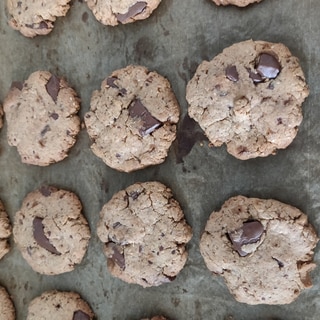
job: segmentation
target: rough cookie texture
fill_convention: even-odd
[[[129,283],[135,283],[144,287],[155,286],[172,281],[183,267],[187,259],[186,243],[191,239],[192,233],[191,227],[187,225],[182,211],[178,203],[173,197],[170,189],[158,182],[146,182],[144,183],[137,183],[115,194],[112,198],[101,210],[97,233],[100,239],[104,244],[104,251],[107,258],[107,265],[111,274]]]
[[[3,124],[3,109],[1,103],[0,105],[0,130],[2,128]]]
[[[82,299],[78,293],[72,292],[65,292],[59,291],[53,290],[55,291],[48,291],[43,293],[38,297],[32,300],[28,308],[27,320],[50,320],[54,319],[87,320],[94,320],[94,314],[87,302]]]
[[[58,274],[71,271],[75,268],[75,265],[80,263],[85,255],[90,237],[90,232],[87,221],[81,213],[82,206],[80,201],[74,193],[67,191],[45,186],[28,194],[23,201],[21,209],[16,213],[14,222],[13,231],[14,239],[23,256],[33,269],[40,273],[49,275]]]
[[[33,37],[37,35],[45,35],[51,32],[54,26],[53,23],[57,17],[65,16],[70,7],[68,3],[72,0],[52,0],[48,1],[40,0],[7,0],[7,9],[9,17],[9,25],[14,29],[20,31],[25,37]]]
[[[114,26],[120,24],[125,24],[148,18],[151,14],[158,6],[162,0],[145,0],[141,1],[133,0],[85,0],[92,11],[97,20],[106,25]]]
[[[187,99],[189,103],[189,115],[198,122],[213,145],[220,146],[225,143],[229,153],[238,158],[243,160],[256,157],[264,157],[275,153],[277,149],[285,149],[295,137],[302,119],[301,105],[309,93],[304,76],[297,58],[292,56],[289,50],[283,44],[249,40],[235,44],[225,50],[209,62],[205,61],[201,63],[187,87]]]
[[[5,288],[0,286],[0,310],[1,320],[15,320],[15,309],[11,299],[8,293]]]
[[[250,304],[285,304],[290,303],[297,298],[302,290],[312,286],[309,272],[316,267],[312,260],[314,254],[313,250],[319,240],[313,228],[307,221],[307,216],[298,209],[275,200],[266,200],[236,196],[226,201],[219,212],[212,212],[200,241],[200,251],[209,270],[223,276],[230,291],[238,301]]]
[[[241,7],[244,7],[250,4],[257,2],[261,2],[263,0],[212,0],[215,4],[219,6],[221,5],[225,6],[229,5],[233,5]]]
[[[59,78],[46,71],[38,71],[31,74],[29,78],[24,83],[14,82],[4,102],[4,109],[8,126],[7,132],[8,142],[10,146],[16,146],[21,157],[22,162],[33,165],[46,166],[52,163],[60,161],[66,157],[69,150],[76,141],[76,137],[80,129],[80,121],[78,116],[76,115],[80,107],[79,100],[74,90],[68,86],[67,82],[63,78]]]
[[[12,230],[10,222],[7,214],[1,201],[0,199],[0,259],[8,252],[10,248],[8,240],[12,232]]]
[[[120,171],[128,172],[163,162],[176,135],[176,124],[179,119],[179,106],[169,83],[165,78],[154,72],[149,71],[141,66],[127,66],[129,67],[115,71],[102,82],[101,90],[93,92],[91,100],[91,111],[86,114],[84,118],[88,133],[93,142],[91,150],[109,166]]]

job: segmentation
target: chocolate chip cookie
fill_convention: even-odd
[[[295,300],[303,289],[313,286],[308,273],[316,267],[313,261],[314,249],[318,241],[314,228],[308,223],[306,215],[296,208],[275,200],[266,200],[241,196],[235,196],[225,202],[220,211],[212,213],[207,223],[200,242],[200,251],[209,270],[224,277],[226,283],[230,291],[239,302],[250,304],[288,304]]]
[[[58,162],[67,157],[69,149],[73,146],[76,141],[76,137],[80,129],[80,121],[77,113],[80,107],[79,100],[74,90],[70,88],[66,81],[46,71],[38,71],[31,74],[29,78],[23,83],[17,82],[13,82],[12,86],[4,102],[4,110],[8,126],[7,135],[9,145],[16,146],[21,157],[21,161],[24,163],[41,166],[46,166],[52,163]]]
[[[186,243],[191,239],[192,235],[191,227],[186,222],[181,208],[178,202],[173,198],[171,190],[159,182],[146,182],[144,183],[137,183],[115,194],[112,198],[101,210],[97,233],[100,239],[104,244],[104,251],[107,258],[108,268],[112,275],[130,283],[135,283],[145,287],[156,286],[172,281],[183,267],[187,259]]]
[[[1,320],[15,320],[15,309],[11,299],[7,291],[4,287],[0,286],[0,310]]]
[[[187,87],[187,99],[189,103],[189,115],[198,122],[211,142],[213,146],[220,146],[226,144],[228,152],[237,158],[243,160],[258,157],[264,157],[275,153],[277,149],[284,149],[292,142],[296,135],[303,117],[301,107],[309,92],[303,73],[298,61],[283,44],[249,40],[235,44],[225,50],[209,62],[205,61],[201,63]]]
[[[9,244],[9,238],[12,232],[12,230],[10,222],[7,214],[1,201],[0,199],[0,259],[7,253],[8,253],[10,247]]]
[[[106,25],[114,26],[120,24],[125,24],[148,18],[152,13],[158,6],[162,0],[145,0],[141,1],[133,0],[85,0],[92,11],[97,20]]]
[[[176,124],[179,119],[179,106],[168,80],[155,72],[150,72],[144,66],[131,66],[115,71],[101,83],[101,91],[94,91],[91,100],[91,108],[84,118],[88,133],[93,142],[91,150],[109,166],[119,171],[130,172],[163,162],[173,141],[176,137]]]
[[[86,301],[83,300],[78,293],[74,292],[65,292],[53,290],[54,291],[48,291],[43,293],[38,297],[32,300],[28,308],[27,320],[46,320],[59,319],[82,320],[92,320],[95,318],[92,310]]]
[[[234,5],[240,7],[244,7],[250,4],[258,2],[260,2],[263,0],[212,0],[215,4],[219,6],[221,5],[225,6],[230,5]]]
[[[72,271],[76,265],[80,263],[85,255],[90,237],[90,232],[87,221],[81,212],[82,208],[81,202],[74,193],[52,187],[43,186],[38,190],[29,193],[23,201],[21,208],[15,215],[13,230],[14,239],[24,258],[35,271],[42,274],[51,275]]]
[[[7,8],[9,20],[9,25],[14,29],[20,31],[25,37],[33,37],[37,35],[45,35],[51,32],[55,24],[53,24],[57,17],[65,16],[70,7],[68,3],[72,0],[52,0],[48,1],[40,0],[7,0]]]

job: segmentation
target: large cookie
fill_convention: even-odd
[[[12,146],[16,146],[21,157],[22,162],[35,165],[44,166],[63,160],[76,141],[76,137],[80,129],[80,121],[78,116],[76,115],[80,107],[79,100],[74,90],[68,86],[67,82],[63,78],[59,78],[46,71],[38,71],[31,74],[29,78],[24,83],[14,82],[4,102],[4,109],[8,127],[7,131],[8,143]]]
[[[0,130],[2,128],[3,124],[3,109],[1,103],[0,105]]]
[[[212,0],[215,4],[219,6],[221,5],[225,6],[230,5],[234,5],[240,7],[244,7],[250,4],[257,2],[261,2],[263,0]]]
[[[11,299],[8,293],[5,288],[0,286],[0,315],[1,320],[15,320],[15,309]]]
[[[90,149],[109,166],[120,171],[128,172],[161,163],[165,160],[168,150],[176,136],[176,124],[179,118],[179,106],[169,83],[166,79],[155,72],[151,72],[141,66],[129,66],[125,68],[115,71],[102,82],[101,90],[93,92],[91,100],[91,111],[85,115],[85,122],[90,138],[94,141]]]
[[[52,31],[54,26],[53,23],[57,17],[65,16],[70,7],[68,3],[72,0],[52,0],[48,1],[40,0],[7,0],[7,8],[9,19],[9,24],[13,29],[18,30],[26,37],[33,37],[37,35],[45,35]]]
[[[125,24],[148,18],[151,14],[158,6],[162,0],[145,0],[141,1],[133,0],[85,0],[92,11],[97,20],[106,25],[114,26],[120,24]]]
[[[7,253],[8,253],[10,247],[9,244],[8,240],[12,232],[12,230],[10,222],[7,214],[1,201],[0,199],[0,259]]]
[[[29,193],[23,201],[21,208],[15,215],[13,230],[14,239],[24,258],[35,271],[43,274],[52,275],[72,271],[76,265],[80,263],[85,255],[90,237],[90,232],[87,221],[81,212],[82,206],[79,200],[75,194],[71,192],[50,187],[41,187],[40,189]]]
[[[225,143],[230,154],[242,160],[257,157],[264,157],[275,153],[277,149],[285,149],[295,137],[302,119],[301,105],[309,93],[304,76],[297,58],[292,56],[289,50],[283,44],[249,40],[235,44],[225,50],[209,62],[205,61],[201,63],[187,87],[187,99],[189,103],[189,115],[198,122],[213,145],[220,146]]]
[[[237,196],[226,201],[219,212],[212,212],[200,241],[200,251],[209,270],[223,276],[230,291],[238,301],[249,304],[288,304],[297,298],[302,290],[312,285],[309,273],[316,266],[312,261],[314,254],[313,250],[319,240],[313,228],[307,221],[307,216],[298,209],[275,200],[266,200]]]
[[[65,292],[59,291],[53,290],[55,291],[48,291],[43,293],[38,297],[32,300],[28,308],[27,320],[50,320],[54,319],[69,320],[92,320],[95,318],[92,310],[86,301],[83,300],[78,293],[72,292]]]
[[[146,182],[144,183],[137,183],[115,194],[112,198],[101,210],[97,233],[100,239],[104,244],[104,251],[107,258],[107,265],[111,274],[129,283],[135,283],[144,287],[155,286],[172,281],[183,267],[187,259],[186,243],[191,239],[192,233],[191,227],[187,225],[182,211],[178,203],[173,197],[170,189],[158,182]]]

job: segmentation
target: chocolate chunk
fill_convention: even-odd
[[[46,125],[42,130],[40,133],[42,137],[43,136],[49,131],[51,131],[51,129],[49,125]]]
[[[110,258],[120,267],[120,269],[124,270],[125,268],[125,259],[123,254],[119,251],[118,246],[114,243],[108,243],[107,246],[112,248],[113,252],[113,253]]]
[[[253,81],[255,83],[259,83],[263,81],[264,80],[261,76],[260,74],[252,72],[249,68],[248,70],[249,76]]]
[[[48,26],[46,22],[42,21],[41,21],[38,28],[41,29],[48,29]]]
[[[243,245],[255,243],[259,241],[264,231],[263,225],[258,221],[251,221],[247,222],[244,222],[242,227],[232,232],[228,233],[230,239],[233,245],[233,248],[238,252],[241,257],[245,256],[249,253],[244,252],[241,248]]]
[[[272,55],[266,53],[262,53],[259,58],[259,61],[256,67],[256,69],[261,76],[268,78],[276,78],[279,73],[281,68],[280,64],[276,58]]]
[[[236,66],[233,66],[229,65],[226,69],[226,77],[230,80],[234,82],[237,82],[239,79],[239,75],[237,71]]]
[[[133,192],[131,192],[129,196],[134,200],[136,200],[139,196],[141,193],[142,192],[135,191]]]
[[[51,243],[44,233],[44,229],[43,222],[42,224],[43,219],[38,217],[35,217],[33,221],[33,234],[34,238],[38,244],[40,246],[50,252],[57,255],[61,255]]]
[[[54,102],[58,101],[57,100],[58,95],[60,88],[60,79],[54,75],[52,75],[46,85],[47,86],[45,86],[48,93],[50,95]]]
[[[133,118],[140,118],[142,121],[142,126],[139,131],[142,137],[151,133],[155,130],[162,125],[162,123],[152,116],[150,112],[147,109],[141,102],[139,99],[134,99],[131,103],[129,107],[129,115]]]
[[[91,319],[89,315],[80,310],[78,310],[74,312],[73,316],[73,320],[89,320]]]
[[[118,14],[116,15],[118,22],[123,23],[128,22],[126,21],[130,19],[137,15],[143,12],[147,6],[147,3],[145,2],[137,2],[129,8],[128,12],[124,14]]]
[[[39,190],[42,195],[46,197],[49,197],[51,195],[51,191],[50,187],[46,186],[42,186]]]
[[[119,79],[115,77],[110,77],[106,79],[106,82],[109,87],[115,88],[119,88],[115,83],[116,79],[117,80]]]
[[[11,85],[11,88],[16,88],[20,90],[21,91],[23,87],[23,82],[17,81],[13,81]]]
[[[56,120],[60,117],[59,116],[57,113],[54,113],[50,114],[50,117],[55,120]]]

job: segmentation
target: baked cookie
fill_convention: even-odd
[[[302,290],[312,286],[309,272],[316,267],[312,260],[314,254],[313,250],[318,242],[317,236],[312,226],[308,223],[306,215],[296,208],[275,200],[266,200],[236,196],[226,201],[219,212],[212,212],[200,241],[200,251],[209,270],[223,276],[230,291],[239,302],[250,304],[288,304],[297,298]]]
[[[24,258],[35,271],[42,274],[51,275],[72,271],[76,265],[80,263],[85,255],[90,237],[90,232],[87,221],[81,212],[82,206],[80,201],[74,193],[67,191],[45,186],[37,190],[29,193],[23,201],[21,209],[16,213],[14,222],[13,231],[14,239]]]
[[[228,152],[237,158],[243,160],[258,157],[264,157],[275,153],[277,149],[285,149],[295,137],[302,119],[301,105],[308,95],[309,91],[297,58],[292,56],[289,50],[283,44],[249,40],[232,45],[209,62],[205,61],[200,64],[194,76],[187,85],[187,99],[189,103],[189,115],[198,122],[213,145],[220,146],[225,143]]]
[[[0,130],[2,128],[3,124],[3,109],[1,103],[0,105]]]
[[[100,239],[104,244],[104,251],[107,258],[108,268],[112,275],[121,279],[126,282],[139,284],[144,287],[156,286],[172,281],[183,267],[187,259],[186,243],[191,239],[192,235],[191,227],[186,222],[181,208],[178,202],[173,198],[171,190],[159,182],[146,182],[134,184],[115,194],[112,198],[101,210],[97,233]]]
[[[8,241],[12,231],[11,225],[7,214],[1,201],[0,199],[0,259],[7,253],[8,253],[10,247]]]
[[[63,160],[76,141],[76,137],[80,129],[80,121],[78,116],[76,115],[80,107],[78,98],[75,91],[69,87],[67,83],[63,78],[59,78],[46,71],[38,71],[31,74],[29,78],[24,83],[14,82],[4,102],[4,110],[8,126],[7,132],[8,142],[10,146],[16,146],[21,157],[22,162],[33,165],[44,166]]]
[[[90,138],[94,141],[90,149],[109,166],[120,171],[130,172],[163,162],[176,135],[176,124],[179,119],[179,106],[170,85],[169,81],[155,72],[149,72],[144,66],[131,66],[115,71],[102,82],[101,90],[93,92],[91,100],[91,111],[86,114],[84,119]]]
[[[0,286],[0,308],[1,320],[15,320],[15,309],[11,299],[8,293],[5,288]]]
[[[27,320],[50,320],[54,319],[87,320],[94,320],[94,314],[87,302],[82,299],[78,293],[72,292],[65,292],[53,290],[54,291],[48,291],[43,293],[38,297],[32,300],[28,308]]]
[[[261,2],[263,0],[212,0],[215,4],[219,6],[221,5],[225,6],[230,5],[234,5],[240,7],[244,7],[250,4],[257,2]]]
[[[92,11],[97,20],[101,22],[102,24],[114,26],[120,24],[125,24],[148,18],[152,13],[158,6],[162,0],[145,0],[141,1],[133,0],[85,0]]]
[[[25,37],[33,37],[37,35],[45,35],[51,32],[54,26],[53,24],[57,17],[65,16],[70,7],[68,3],[72,0],[52,0],[48,1],[40,0],[7,0],[7,6],[9,25],[14,29],[20,31]]]

